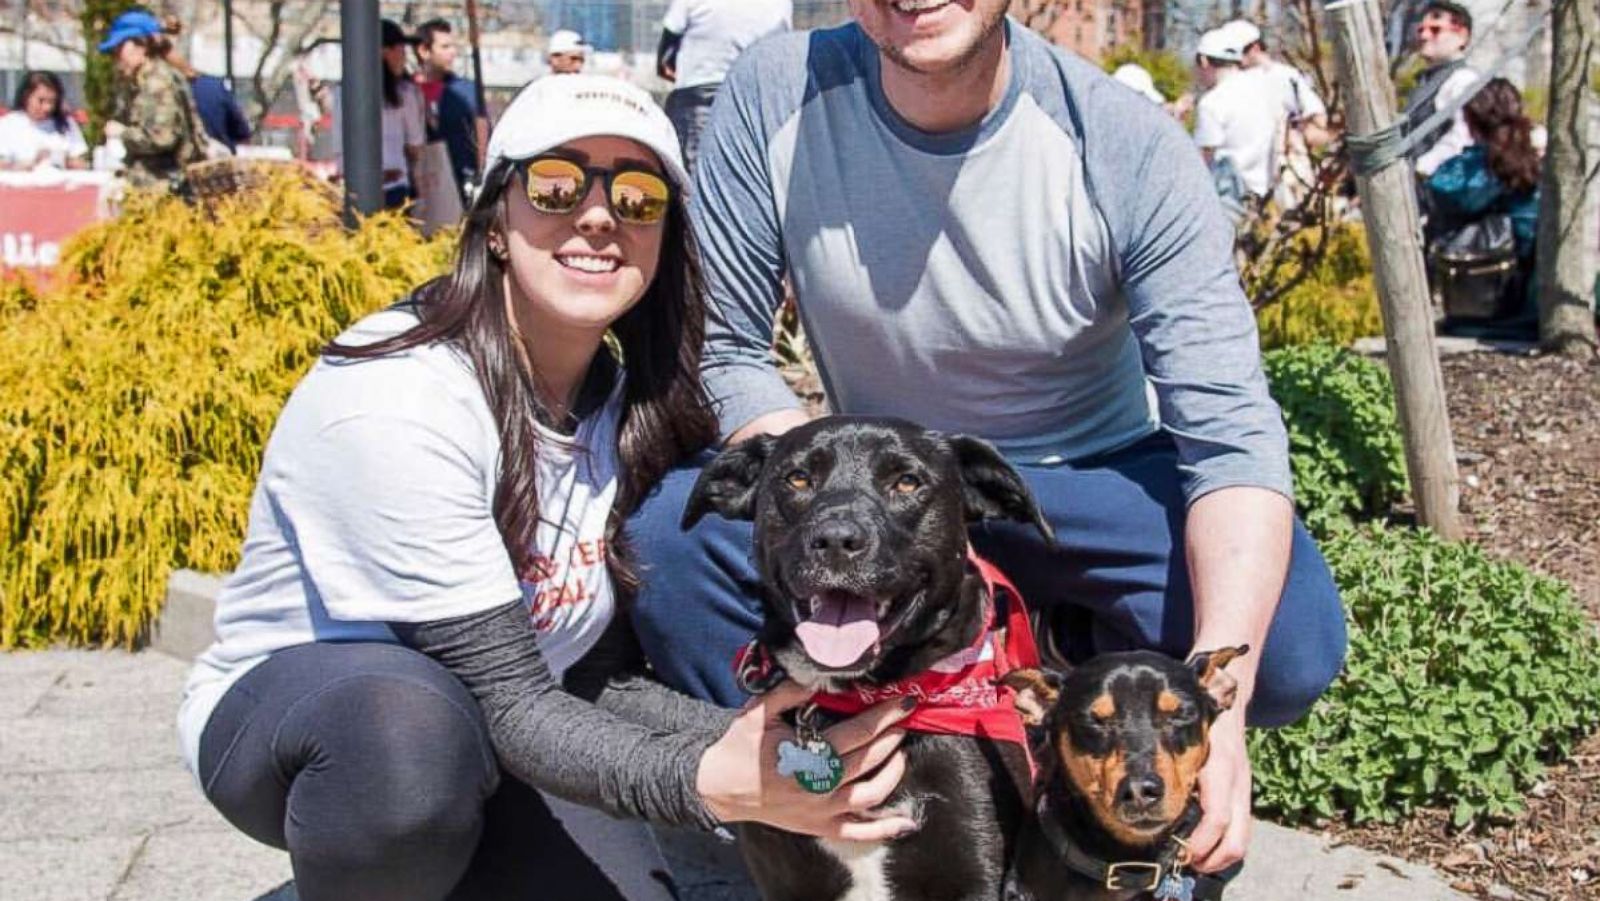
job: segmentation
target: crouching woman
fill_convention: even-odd
[[[646,94],[616,80],[578,76],[534,82],[507,110],[489,143],[486,185],[466,218],[453,270],[396,306],[363,319],[332,343],[286,403],[265,452],[241,561],[218,600],[216,643],[195,663],[179,718],[184,751],[208,798],[241,831],[289,852],[301,899],[623,898],[540,791],[617,815],[691,826],[752,819],[806,834],[865,839],[889,837],[913,824],[861,816],[887,796],[903,771],[897,709],[871,709],[832,732],[852,783],[827,796],[809,796],[774,768],[783,710],[804,700],[791,684],[738,713],[719,712],[648,681],[622,606],[637,581],[620,524],[668,468],[712,440],[714,425],[697,373],[704,327],[700,275],[683,203],[685,176],[672,126]]]

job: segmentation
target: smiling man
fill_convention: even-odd
[[[808,418],[774,366],[770,348],[785,275],[791,280],[831,406],[839,412],[893,415],[989,440],[1022,472],[1056,530],[1059,547],[1007,524],[973,529],[972,545],[1012,577],[1032,606],[1047,612],[1055,641],[1070,657],[1144,646],[1182,657],[1194,647],[1249,646],[1263,650],[1231,664],[1241,703],[1218,721],[1200,787],[1205,816],[1192,838],[1198,867],[1214,873],[1240,860],[1248,843],[1251,788],[1244,724],[1283,725],[1304,714],[1342,665],[1346,639],[1339,597],[1320,554],[1294,517],[1285,430],[1261,371],[1254,321],[1232,262],[1232,233],[1192,140],[1160,108],[1005,17],[1007,0],[851,0],[855,21],[839,28],[770,38],[745,53],[725,83],[703,141],[692,210],[707,273],[711,310],[705,377],[729,441],[786,430]],[[647,569],[634,620],[658,673],[681,688],[731,705],[741,701],[729,661],[759,623],[747,528],[710,520],[683,534],[676,524],[696,474],[689,468],[672,475],[633,519],[631,535]]]

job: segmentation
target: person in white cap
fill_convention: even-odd
[[[546,61],[551,74],[565,75],[582,73],[585,65],[589,48],[577,31],[562,29],[551,34],[546,47]]]
[[[623,881],[599,864],[616,846],[578,833],[552,796],[619,816],[711,828],[719,822],[752,821],[839,840],[885,840],[916,825],[904,816],[865,817],[890,794],[906,766],[891,725],[905,715],[899,702],[873,708],[828,730],[851,790],[814,796],[766,765],[792,731],[779,717],[806,694],[788,682],[742,712],[720,711],[649,681],[621,602],[639,583],[621,524],[667,469],[713,441],[716,422],[698,375],[705,309],[684,198],[686,175],[672,125],[646,92],[612,78],[579,75],[534,81],[509,106],[489,140],[486,179],[461,228],[453,268],[392,307],[363,318],[328,346],[285,405],[264,455],[241,561],[218,598],[217,640],[194,664],[179,716],[184,755],[212,804],[249,836],[289,852],[300,899],[653,899],[676,897],[658,875]]]
[[[1155,103],[1163,105],[1168,101],[1157,89],[1150,72],[1136,63],[1128,63],[1120,66],[1111,74],[1114,79]]]
[[[1213,171],[1219,193],[1237,211],[1252,200],[1268,196],[1275,180],[1277,152],[1285,119],[1278,101],[1262,80],[1248,75],[1242,70],[1242,52],[1232,34],[1219,28],[1201,34],[1196,53],[1198,79],[1208,90],[1197,102],[1194,138]]]
[[[677,129],[688,166],[692,171],[701,133],[707,122],[717,90],[744,49],[767,35],[793,28],[793,0],[670,0],[663,19],[663,28],[657,51],[657,75],[674,85],[663,106]]]
[[[1302,136],[1310,148],[1324,147],[1333,137],[1328,127],[1327,107],[1307,74],[1287,63],[1274,58],[1267,49],[1261,29],[1249,20],[1237,19],[1220,26],[1240,52],[1242,67],[1248,72],[1263,78],[1281,97],[1284,111],[1291,129]]]

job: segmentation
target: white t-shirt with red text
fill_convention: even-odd
[[[275,651],[314,641],[396,641],[390,622],[425,622],[480,613],[522,597],[528,602],[546,662],[558,676],[593,646],[614,615],[615,602],[604,558],[605,526],[617,493],[617,434],[622,402],[622,376],[601,408],[583,420],[571,437],[541,428],[536,474],[540,516],[533,564],[515,573],[492,513],[501,459],[498,428],[469,362],[456,348],[436,343],[372,360],[322,359],[315,364],[287,401],[268,443],[252,501],[242,558],[219,594],[215,620],[217,641],[194,662],[177,722],[185,761],[196,770],[201,735],[214,707],[234,682]],[[362,319],[338,339],[346,345],[368,344],[402,332],[418,321],[412,312],[390,309]]]

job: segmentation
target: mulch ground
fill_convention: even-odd
[[[1544,356],[1473,354],[1445,359],[1443,369],[1462,480],[1462,508],[1469,521],[1469,537],[1492,552],[1569,582],[1588,611],[1600,622],[1600,366]],[[1514,899],[1600,899],[1600,736],[1590,736],[1570,763],[1553,767],[1531,793],[1527,810],[1511,821],[1482,824],[1474,831],[1453,830],[1447,811],[1430,811],[1396,826],[1329,826],[1342,841],[1434,865],[1462,892],[1499,901]]]

